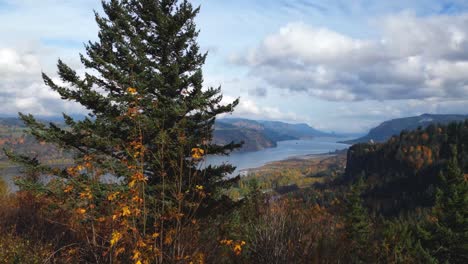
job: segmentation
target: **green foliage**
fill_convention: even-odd
[[[468,262],[468,187],[468,183],[458,165],[458,154],[456,146],[452,146],[452,157],[448,163],[445,171],[440,175],[441,179],[441,184],[436,193],[436,202],[429,220],[419,229],[423,246],[435,258],[441,263],[464,263]]]
[[[53,123],[43,124],[32,115],[20,114],[28,132],[39,142],[49,143],[74,154],[74,165],[64,169],[54,168],[28,153],[6,152],[10,160],[23,165],[27,176],[18,182],[21,191],[44,196],[49,203],[37,216],[51,219],[59,212],[65,212],[59,222],[71,230],[79,229],[76,239],[84,249],[86,257],[94,262],[109,261],[114,257],[125,262],[148,259],[159,263],[195,257],[198,245],[189,242],[189,238],[197,235],[196,220],[223,210],[225,204],[230,205],[231,201],[221,193],[238,179],[225,179],[235,169],[230,165],[204,166],[204,158],[207,154],[226,155],[241,145],[232,142],[224,145],[212,144],[215,119],[220,114],[232,112],[239,100],[223,106],[221,88],[203,87],[202,67],[208,54],[201,53],[197,40],[199,32],[195,25],[195,18],[199,11],[187,1],[159,0],[146,1],[126,0],[109,0],[102,3],[105,16],[96,13],[95,18],[99,28],[99,40],[86,44],[86,54],[79,55],[86,72],[81,75],[61,60],[57,61],[58,74],[63,84],[59,84],[43,72],[44,82],[64,100],[76,102],[90,113],[84,120],[75,120],[69,115],[63,115],[66,128]]]
[[[234,144],[222,146],[210,144],[215,116],[231,111],[238,101],[221,106],[220,88],[202,89],[202,67],[207,54],[201,54],[196,39],[198,34],[193,20],[199,10],[183,0],[179,5],[174,1],[148,1],[141,4],[137,1],[112,1],[102,3],[107,18],[96,14],[96,20],[100,29],[98,42],[89,42],[86,47],[86,55],[81,55],[81,59],[88,72],[82,77],[62,61],[58,61],[58,74],[66,85],[60,86],[44,73],[44,82],[65,100],[74,101],[88,109],[91,116],[80,121],[73,120],[70,116],[64,115],[65,122],[69,129],[63,129],[54,124],[46,125],[39,122],[31,115],[20,114],[30,133],[39,140],[51,143],[76,152],[76,161],[82,161],[86,155],[96,157],[95,168],[126,178],[128,173],[121,162],[133,159],[124,148],[135,138],[135,127],[141,137],[143,148],[147,152],[144,171],[152,190],[156,190],[165,178],[168,185],[182,173],[184,189],[190,184],[201,185],[212,194],[219,187],[225,186],[222,180],[226,173],[233,172],[230,165],[202,168],[196,160],[190,158],[192,148],[200,148],[210,154],[224,154],[238,146]],[[40,166],[37,160],[17,156],[14,160],[36,167]],[[70,178],[66,173],[54,174],[59,177]],[[138,111],[138,118],[133,118]]]
[[[347,234],[347,238],[350,242],[350,248],[353,263],[363,263],[367,262],[370,248],[371,228],[371,223],[369,215],[363,204],[363,200],[361,196],[365,186],[362,176],[355,184],[351,186],[351,191],[347,198],[345,221],[345,227]]]
[[[407,131],[401,133],[399,137],[393,137],[383,144],[359,144],[351,146],[348,152],[348,160],[345,175],[343,182],[352,183],[363,171],[366,176],[366,200],[373,210],[383,214],[396,216],[403,211],[408,211],[420,207],[432,207],[435,202],[434,195],[436,186],[440,185],[439,173],[447,161],[451,159],[450,146],[455,145],[458,150],[457,161],[462,172],[468,173],[468,148],[466,143],[468,139],[468,121],[457,123],[451,123],[447,125],[432,125],[423,130]]]
[[[49,256],[53,255],[53,251],[51,245],[44,244],[33,241],[19,237],[9,234],[2,234],[0,241],[0,263],[23,264],[40,264],[49,258]]]

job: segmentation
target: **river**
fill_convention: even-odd
[[[233,153],[229,156],[208,156],[204,164],[219,165],[223,163],[229,163],[237,167],[233,175],[236,175],[245,169],[260,167],[269,162],[283,160],[291,157],[312,154],[318,154],[332,152],[336,150],[341,150],[347,148],[349,145],[336,142],[344,138],[337,138],[321,137],[308,140],[291,140],[278,142],[277,147],[273,148],[267,148],[259,151],[251,152],[237,152]],[[18,168],[8,168],[0,172],[10,187],[11,190],[15,191],[17,187],[13,185],[13,175],[18,175],[19,171]]]
[[[259,151],[251,152],[237,152],[233,153],[229,156],[212,156],[207,158],[206,163],[208,164],[219,165],[227,162],[237,167],[236,170],[233,174],[235,175],[245,169],[261,167],[262,166],[269,162],[283,160],[291,157],[312,154],[319,154],[333,152],[336,150],[341,150],[350,146],[346,144],[338,143],[336,142],[344,139],[342,138],[321,137],[308,140],[297,140],[279,141],[276,148],[267,148]]]

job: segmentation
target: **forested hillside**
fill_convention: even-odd
[[[373,144],[367,143],[358,144],[351,147],[348,152],[347,165],[345,176],[347,182],[355,181],[359,177],[363,177],[368,188],[366,192],[366,200],[376,209],[382,212],[393,213],[416,208],[422,206],[433,206],[436,188],[440,183],[439,175],[450,159],[456,158],[462,172],[468,175],[468,121],[445,125],[430,125],[425,129],[403,132],[398,136],[394,136],[384,143],[377,143]],[[453,157],[453,151],[455,151],[457,156]]]
[[[374,128],[372,128],[368,134],[360,138],[346,141],[344,143],[352,144],[361,143],[366,143],[370,141],[379,142],[385,142],[393,136],[398,135],[404,130],[409,131],[417,129],[418,127],[425,128],[432,124],[441,124],[445,125],[451,122],[462,121],[468,118],[468,116],[464,115],[459,115],[423,114],[423,115],[411,117],[400,118],[386,121]]]
[[[199,264],[209,263],[258,264],[287,263],[468,263],[468,121],[424,126],[433,116],[422,115],[424,121],[404,120],[405,128],[422,128],[399,133],[400,127],[384,129],[399,134],[382,143],[356,144],[349,149],[318,156],[306,155],[268,164],[242,178],[229,176],[236,170],[229,162],[213,165],[207,164],[208,155],[225,156],[242,147],[237,140],[245,140],[249,150],[273,146],[281,140],[328,136],[306,125],[241,119],[218,119],[233,113],[240,99],[225,103],[221,88],[205,87],[203,71],[207,55],[198,44],[199,31],[195,23],[200,10],[188,1],[166,0],[103,0],[101,12],[94,13],[99,35],[85,45],[85,53],[79,56],[82,66],[57,60],[57,79],[43,72],[42,78],[49,90],[65,101],[73,101],[89,111],[88,116],[79,118],[64,113],[62,122],[47,123],[31,114],[20,113],[21,124],[17,119],[0,119],[0,145],[3,149],[0,165],[14,164],[22,169],[15,180],[19,190],[12,192],[0,176],[0,263],[68,263]],[[346,39],[322,30],[318,39],[331,35],[345,47]],[[288,61],[287,65],[302,66],[300,61]],[[361,47],[361,43],[352,41],[352,46]]]

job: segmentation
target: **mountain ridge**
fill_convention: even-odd
[[[331,134],[317,130],[304,123],[294,124],[278,121],[256,120],[241,118],[225,118],[216,120],[214,135],[214,143],[223,144],[233,141],[244,141],[245,143],[243,147],[240,151],[253,151],[271,147],[275,147],[278,141],[290,140],[307,139],[315,137],[334,136],[334,134]]]
[[[220,144],[227,144],[233,142],[244,142],[243,146],[239,151],[243,152],[260,150],[266,148],[276,147],[277,142],[287,140],[309,139],[314,137],[329,136],[334,136],[336,135],[317,130],[304,123],[294,124],[278,121],[256,120],[241,118],[225,118],[221,119],[217,119],[215,123],[213,138],[213,143]],[[0,124],[7,127],[26,128],[19,117],[4,116],[0,116]],[[47,117],[38,117],[38,120],[44,123],[52,122],[58,125],[64,125],[63,117],[57,116],[49,116]],[[86,116],[78,115],[74,115],[73,118],[81,120]]]
[[[370,142],[370,141],[377,142],[383,142],[395,135],[399,135],[403,130],[413,130],[419,127],[425,128],[431,124],[447,124],[454,121],[463,121],[468,118],[468,115],[458,114],[430,114],[426,113],[418,116],[413,116],[401,118],[397,118],[385,121],[370,130],[369,133],[362,137],[356,139],[344,141],[340,143],[352,144]]]

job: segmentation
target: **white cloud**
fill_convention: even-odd
[[[242,117],[251,119],[268,120],[277,120],[293,122],[297,122],[306,119],[292,112],[287,112],[283,111],[276,107],[266,106],[261,106],[257,104],[254,100],[247,98],[242,98],[241,96],[239,104],[234,110],[233,115],[237,117]],[[235,100],[235,98],[230,96],[224,96],[222,103],[225,104],[229,103]],[[220,117],[227,116],[224,115]]]
[[[457,98],[468,95],[468,14],[453,16],[440,16],[418,17],[410,13],[401,13],[397,15],[388,16],[376,22],[382,36],[377,39],[359,39],[324,28],[319,28],[301,23],[292,23],[285,26],[276,33],[265,38],[257,48],[252,49],[244,54],[231,57],[230,61],[250,67],[250,75],[265,80],[270,86],[295,91],[304,91],[315,97],[333,101],[347,101],[373,99],[382,100],[438,98]]]
[[[32,113],[38,115],[56,115],[70,111],[73,113],[83,112],[83,109],[75,103],[66,102],[60,99],[59,95],[44,84],[41,78],[41,60],[39,56],[29,51],[23,51],[10,48],[0,48],[0,76],[3,80],[0,83],[0,114],[5,115],[14,115],[18,112]],[[54,80],[59,81],[56,77]]]

